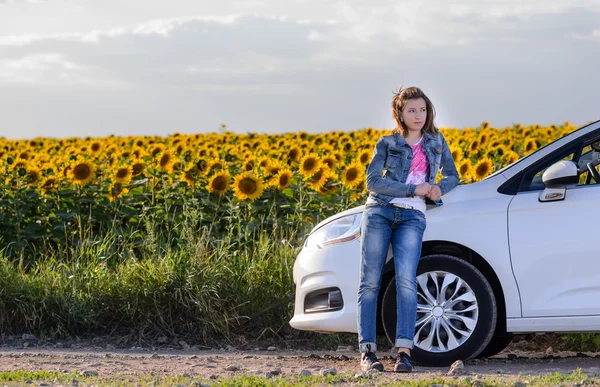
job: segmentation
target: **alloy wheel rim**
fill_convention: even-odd
[[[456,275],[445,271],[430,271],[417,276],[417,315],[414,342],[415,346],[425,351],[438,353],[451,351],[459,347],[471,337],[478,321],[479,311],[477,300],[475,294],[471,288],[463,279]]]

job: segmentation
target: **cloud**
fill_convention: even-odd
[[[595,74],[600,55],[597,49],[597,21],[600,13],[587,8],[565,8],[558,12],[551,8],[564,3],[552,2],[537,13],[530,7],[518,15],[501,8],[492,12],[473,2],[457,1],[452,8],[444,2],[393,3],[374,0],[369,6],[354,2],[330,3],[336,13],[322,14],[322,20],[245,14],[158,19],[125,27],[74,33],[25,35],[0,37],[0,95],[16,96],[0,107],[0,116],[22,128],[49,128],[66,134],[149,133],[214,130],[224,121],[234,131],[265,131],[349,129],[368,126],[390,127],[389,101],[392,91],[401,84],[421,86],[434,99],[442,125],[471,126],[486,120],[499,125],[514,123],[556,123],[566,120],[589,119],[600,83]],[[556,90],[577,90],[577,96],[556,104],[562,93]],[[45,112],[32,116],[28,111]]]
[[[595,29],[590,32],[590,33],[586,34],[578,33],[572,33],[568,35],[571,38],[575,39],[575,40],[594,41],[600,41],[600,29]]]
[[[310,67],[311,58],[319,55],[323,49],[322,36],[327,35],[332,25],[302,24],[282,18],[229,16],[220,18],[210,17],[195,17],[154,21],[137,26],[128,30],[121,28],[108,31],[94,31],[83,34],[60,34],[52,36],[28,36],[0,38],[5,44],[0,59],[12,60],[42,52],[55,52],[88,69],[92,73],[101,72],[112,77],[114,84],[128,83],[134,85],[162,84],[181,87],[196,84],[216,84],[220,82],[226,85],[238,83],[272,84],[281,81],[273,74],[289,74]],[[21,76],[17,79],[42,80],[39,76],[25,77]]]
[[[42,54],[29,55],[14,59],[8,59],[0,60],[0,83],[13,84],[25,84],[48,85],[64,84],[109,87],[119,86],[119,82],[99,79],[89,73],[89,69],[82,65],[69,60],[59,53],[44,53]]]

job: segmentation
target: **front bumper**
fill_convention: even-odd
[[[295,286],[295,300],[294,315],[289,324],[295,329],[320,332],[357,332],[357,299],[359,280],[360,254],[360,243],[358,238],[351,241],[322,248],[315,246],[305,246],[298,256],[294,265],[293,275]],[[312,302],[307,303],[307,297],[313,296]],[[322,296],[319,301],[315,301],[315,295]],[[341,296],[341,305],[339,298],[338,289]],[[320,307],[314,307],[318,303]]]

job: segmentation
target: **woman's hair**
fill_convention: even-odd
[[[392,110],[392,116],[396,123],[396,128],[391,132],[394,134],[400,134],[404,136],[408,133],[408,129],[405,123],[400,120],[401,114],[405,107],[407,101],[409,100],[422,98],[425,101],[427,114],[426,121],[421,131],[436,135],[440,132],[434,123],[435,113],[435,109],[429,98],[424,93],[422,90],[416,87],[409,87],[405,89],[401,87],[394,94],[391,106]]]

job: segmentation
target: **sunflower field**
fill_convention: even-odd
[[[190,135],[177,133],[164,137],[156,136],[11,140],[0,139],[0,330],[44,332],[49,335],[68,335],[102,331],[133,330],[151,335],[187,336],[203,341],[236,333],[259,336],[267,329],[275,333],[287,326],[291,311],[292,263],[308,231],[320,220],[366,201],[365,172],[377,139],[391,131],[369,128],[347,132],[264,134],[236,134],[229,132]],[[577,128],[567,122],[561,125],[491,128],[487,122],[476,128],[442,129],[451,149],[463,185],[475,182]]]

